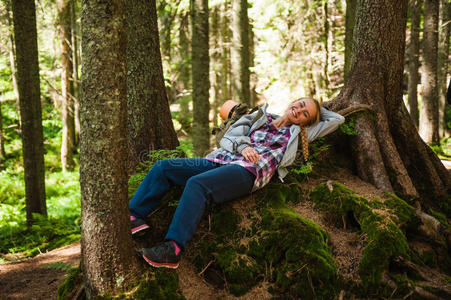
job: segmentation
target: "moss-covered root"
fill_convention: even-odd
[[[140,280],[131,286],[130,291],[122,292],[119,295],[115,296],[108,295],[95,297],[97,300],[104,299],[132,299],[136,300],[140,299],[144,300],[149,299],[172,300],[185,299],[179,290],[178,277],[177,273],[172,270],[153,269],[153,268],[147,271]],[[58,300],[67,299],[78,299],[77,295],[82,287],[83,282],[81,270],[79,267],[71,270],[63,284],[58,287]]]
[[[268,207],[261,210],[262,218],[259,236],[250,242],[248,254],[256,259],[259,264],[267,266],[265,275],[269,281],[275,283],[273,292],[279,296],[284,295],[304,299],[332,299],[338,295],[339,289],[339,281],[337,277],[337,270],[333,260],[331,248],[327,245],[329,238],[327,233],[315,223],[303,218],[287,208],[274,208]]]
[[[411,223],[415,218],[412,207],[399,198],[390,201],[386,204],[376,199],[370,201],[358,195],[353,191],[338,183],[333,182],[332,188],[328,187],[326,183],[321,184],[311,193],[310,198],[315,204],[316,208],[338,214],[345,218],[351,214],[359,224],[362,231],[368,235],[368,243],[364,249],[363,256],[360,262],[359,271],[364,288],[374,289],[379,286],[383,271],[388,269],[389,262],[393,257],[402,256],[408,256],[408,252],[409,248],[406,237],[400,227]]]

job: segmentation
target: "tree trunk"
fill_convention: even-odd
[[[210,26],[211,46],[210,53],[210,57],[212,69],[210,73],[210,81],[212,93],[212,104],[213,126],[215,127],[219,126],[220,120],[218,116],[219,108],[222,104],[224,102],[222,98],[221,91],[221,76],[222,78],[221,69],[221,49],[219,45],[220,39],[220,7],[221,6],[217,5],[211,9],[210,17],[211,19]]]
[[[116,1],[111,2],[97,1],[82,1],[82,94],[80,112],[81,116],[80,171],[82,234],[81,242],[83,275],[87,298],[92,299],[98,296],[114,293],[128,285],[134,270],[134,258],[127,201],[128,196],[126,163],[127,159],[127,120],[126,62],[125,1]]]
[[[2,111],[1,106],[2,104],[0,100],[0,170],[2,170],[2,168],[1,166],[5,160],[6,155],[4,145],[3,127],[2,126],[3,122],[2,117]]]
[[[411,8],[411,28],[410,43],[407,50],[408,62],[408,96],[409,112],[412,119],[417,129],[419,125],[419,113],[418,108],[417,89],[420,79],[419,72],[419,54],[420,46],[419,37],[421,14],[422,0],[414,0],[410,2]]]
[[[47,217],[45,193],[45,180],[44,157],[43,140],[42,117],[40,97],[40,86],[38,56],[36,20],[35,5],[34,0],[13,0],[12,5],[17,65],[17,74],[19,94],[20,112],[22,120],[22,143],[24,166],[27,221],[30,225],[33,219],[32,213],[37,213]]]
[[[221,34],[222,62],[221,91],[224,101],[231,99],[231,84],[230,79],[231,75],[230,56],[230,46],[231,42],[230,38],[231,34],[230,29],[230,17],[229,19],[230,4],[229,0],[225,0],[221,14],[222,15],[221,22]]]
[[[346,0],[346,5],[345,28],[345,53],[344,76],[345,82],[346,82],[350,68],[352,59],[353,43],[353,36],[355,23],[356,11],[357,0]]]
[[[163,75],[155,1],[132,0],[126,2],[127,18],[127,91],[128,119],[128,171],[133,173],[140,162],[147,160],[149,151],[159,149],[174,149],[179,143],[172,122]]]
[[[447,76],[448,66],[449,48],[450,44],[451,16],[451,3],[447,0],[440,0],[440,12],[439,33],[438,56],[438,71],[437,75],[438,79],[439,119],[439,137],[443,137],[450,133],[447,127],[445,107],[446,107],[446,95],[448,84]]]
[[[379,188],[389,191],[394,191],[403,196],[416,198],[420,196],[426,205],[433,206],[442,205],[441,201],[451,186],[451,176],[431,149],[421,140],[402,100],[402,80],[407,8],[407,0],[393,1],[359,0],[357,6],[354,46],[354,56],[347,81],[339,96],[332,102],[326,105],[335,110],[357,104],[370,104],[374,112],[356,117],[355,128],[358,133],[355,139],[354,155],[359,176]]]
[[[9,41],[10,45],[9,52],[9,57],[13,87],[15,97],[16,101],[16,110],[18,115],[19,127],[20,129],[21,127],[20,107],[19,100],[19,93],[17,81],[17,67],[16,56],[14,36],[12,26],[13,28],[13,21],[11,17],[11,1],[5,1],[6,11],[5,10],[6,17],[8,24],[8,28],[10,28],[9,35]]]
[[[77,15],[77,0],[71,0],[71,24],[72,50],[72,54],[73,70],[72,74],[73,82],[73,92],[74,112],[75,140],[75,147],[79,147],[80,127],[79,102],[80,96],[80,90],[79,67],[79,38],[79,27]]]
[[[420,111],[420,122],[419,127],[420,135],[426,143],[435,142],[439,142],[438,125],[438,95],[437,76],[438,26],[439,4],[439,0],[425,0],[424,5],[424,17],[423,40],[423,61],[421,81],[422,85],[422,99]]]
[[[232,90],[235,100],[250,105],[250,86],[249,57],[249,34],[248,5],[247,0],[232,0],[232,37],[231,56],[232,78]]]
[[[193,93],[193,118],[194,122],[193,131],[193,138],[194,152],[196,156],[204,156],[210,149],[209,109],[209,90],[210,86],[209,77],[209,43],[208,0],[190,0],[190,5],[192,25],[192,71]]]
[[[253,23],[250,19],[249,24],[249,58],[250,86],[250,103],[251,107],[253,107],[257,105],[258,99],[256,88],[258,84],[258,75],[253,71],[255,66],[255,36],[253,30]]]
[[[62,67],[61,78],[62,100],[62,123],[63,127],[62,132],[61,157],[62,168],[63,172],[69,171],[73,171],[75,164],[73,157],[73,150],[75,143],[74,105],[73,96],[73,86],[72,75],[73,67],[72,63],[71,34],[71,17],[70,0],[58,0],[57,2],[59,18],[59,34],[61,45],[61,59]]]
[[[189,89],[191,85],[190,84],[190,77],[191,73],[190,66],[190,55],[189,22],[189,13],[184,13],[179,16],[180,17],[179,38],[179,70],[180,74],[177,80],[176,89],[178,98],[183,98],[180,102],[180,114],[178,118],[177,118],[181,124],[183,130],[188,133],[192,124],[191,123],[192,112],[189,105],[190,101],[188,101],[190,93]]]

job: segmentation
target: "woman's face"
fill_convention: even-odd
[[[307,99],[304,99],[297,101],[290,104],[286,113],[288,118],[292,124],[297,124],[301,126],[307,125],[317,114],[317,109],[315,104],[313,100]]]

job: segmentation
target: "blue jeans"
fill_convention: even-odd
[[[211,162],[202,158],[182,158],[180,159],[167,159],[158,161],[150,170],[132,198],[129,204],[131,215],[140,218],[145,219],[150,212],[157,208],[162,198],[172,186],[177,185],[185,186],[184,190],[174,215],[165,239],[176,241],[181,247],[185,248],[186,244],[192,237],[195,231],[207,205],[211,203],[221,203],[250,194],[256,176],[242,166],[231,164],[223,165]]]

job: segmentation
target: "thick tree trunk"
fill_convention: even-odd
[[[193,138],[194,152],[196,156],[204,156],[210,149],[209,109],[209,90],[210,86],[209,77],[209,38],[208,5],[208,0],[191,0],[190,3],[192,26],[192,71],[193,93],[193,117],[194,121],[193,132]]]
[[[24,164],[25,186],[26,200],[27,220],[30,225],[33,218],[32,213],[38,213],[46,216],[45,179],[43,137],[41,104],[40,99],[40,86],[38,56],[36,20],[35,5],[34,0],[13,0],[12,5],[16,51],[17,67],[17,76],[19,93],[20,113],[22,121],[22,144]]]
[[[211,43],[210,56],[211,63],[212,69],[210,73],[210,81],[212,97],[212,106],[211,108],[213,116],[213,126],[215,127],[219,126],[220,120],[218,116],[219,108],[224,101],[223,101],[221,93],[221,67],[221,49],[219,45],[220,39],[220,22],[219,24],[220,16],[220,9],[219,4],[211,9],[210,18],[211,19],[210,26]]]
[[[351,65],[352,58],[353,36],[355,23],[355,19],[357,0],[346,0],[346,5],[345,28],[345,53],[344,76],[345,82],[346,82]]]
[[[356,138],[355,157],[359,175],[379,188],[394,192],[409,197],[421,197],[429,206],[440,205],[438,199],[446,195],[451,185],[451,177],[445,168],[429,147],[421,140],[402,101],[402,80],[407,8],[407,0],[393,1],[359,0],[357,6],[356,25],[354,29],[354,53],[348,79],[339,96],[333,102],[326,105],[335,110],[357,104],[370,104],[373,108],[373,112],[356,118],[355,127],[358,133]]]
[[[73,150],[75,143],[74,105],[73,96],[73,86],[72,75],[73,67],[72,63],[71,34],[71,17],[70,0],[58,0],[57,2],[59,18],[59,24],[58,28],[61,46],[61,59],[62,67],[61,78],[62,100],[62,122],[63,126],[62,133],[61,158],[62,168],[63,172],[69,171],[73,171],[75,164],[73,157]]]
[[[126,1],[127,19],[127,80],[128,126],[128,170],[133,173],[139,163],[148,159],[149,151],[157,149],[174,149],[179,143],[173,126],[164,82],[158,30],[155,0],[150,1],[140,0]]]
[[[232,78],[232,90],[235,100],[243,103],[250,104],[250,86],[249,57],[249,31],[248,8],[247,0],[232,0],[232,37],[231,56]]]
[[[438,26],[439,4],[439,0],[425,0],[424,5],[424,10],[423,47],[423,62],[421,78],[422,88],[422,99],[420,111],[420,123],[419,127],[420,135],[426,143],[434,142],[438,142],[439,138],[438,131],[438,95],[437,76]]]
[[[447,76],[449,63],[448,62],[450,41],[451,21],[451,3],[447,0],[440,0],[440,9],[439,32],[438,59],[438,71],[437,75],[438,79],[438,88],[439,110],[439,137],[443,137],[449,134],[449,130],[447,127],[445,107],[446,107],[446,95],[448,84]]]
[[[408,62],[408,96],[409,112],[412,119],[416,127],[420,126],[419,125],[419,115],[417,93],[417,87],[420,81],[419,70],[419,56],[420,44],[419,37],[421,14],[422,0],[414,0],[410,2],[411,8],[411,24],[410,43],[407,50]]]
[[[80,111],[81,115],[80,173],[82,229],[81,247],[82,251],[82,266],[86,293],[89,300],[106,294],[113,294],[119,289],[126,287],[134,270],[133,258],[134,258],[127,201],[128,190],[126,165],[127,159],[127,138],[126,49],[125,20],[125,1],[118,0],[111,2],[83,0],[82,5],[82,94]]]

